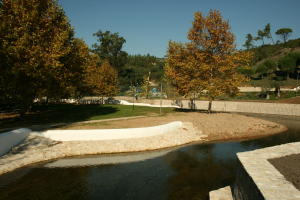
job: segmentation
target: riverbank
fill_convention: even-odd
[[[287,130],[285,126],[271,122],[242,115],[225,113],[215,113],[210,115],[203,113],[194,112],[192,113],[177,113],[160,117],[149,117],[107,122],[100,122],[96,124],[90,124],[60,127],[60,129],[87,129],[91,128],[95,129],[116,128],[133,128],[153,126],[164,124],[174,121],[183,121],[182,126],[176,130],[160,135],[142,138],[121,139],[97,141],[79,141],[61,142],[53,141],[49,139],[32,135],[28,137],[20,144],[9,153],[0,158],[0,175],[32,163],[65,157],[92,154],[114,153],[129,152],[144,151],[160,149],[182,145],[193,142],[206,142],[216,140],[257,137],[271,134],[275,134]]]

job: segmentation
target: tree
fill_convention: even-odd
[[[212,100],[223,94],[228,94],[231,96],[238,94],[238,88],[239,84],[247,80],[244,76],[238,75],[237,68],[240,65],[247,66],[252,56],[252,52],[236,51],[236,47],[234,34],[231,32],[228,20],[223,20],[220,12],[215,10],[210,10],[209,14],[205,17],[201,12],[195,12],[193,25],[188,32],[188,38],[191,42],[185,44],[169,41],[169,45],[167,53],[167,63],[165,67],[166,72],[166,76],[165,80],[170,84],[177,88],[177,90],[181,95],[185,95],[191,92],[202,92],[207,89],[209,102],[208,113],[211,113],[211,108]]]
[[[102,63],[101,67],[98,67],[100,62],[99,56],[94,54],[92,57],[89,68],[88,67],[86,81],[88,85],[92,90],[94,94],[102,96],[102,104],[103,102],[103,97],[110,97],[115,95],[119,89],[118,76],[116,70],[110,65],[108,60],[106,60]]]
[[[45,96],[56,97],[61,97],[63,93],[65,97],[74,96],[78,92],[82,90],[82,85],[84,82],[84,78],[89,61],[89,54],[90,50],[87,44],[82,39],[74,38],[71,42],[71,49],[68,53],[63,56],[59,58],[59,61],[64,64],[64,70],[66,70],[65,76],[56,80],[59,80],[55,83],[51,83],[51,88]]]
[[[298,52],[292,52],[283,57],[278,60],[278,68],[283,71],[286,71],[287,73],[287,81],[289,77],[289,73],[293,72],[300,63],[300,53]]]
[[[271,32],[270,23],[268,23],[265,27],[264,32],[267,37],[267,38],[271,38],[271,39],[273,43],[274,46],[274,41],[272,37]]]
[[[264,31],[258,30],[258,37],[255,37],[254,39],[255,41],[260,40],[262,40],[263,44],[264,47],[264,37],[267,37],[267,35]]]
[[[126,41],[123,37],[120,37],[118,33],[111,34],[109,30],[103,33],[101,29],[98,32],[93,34],[93,36],[97,36],[98,37],[97,41],[101,43],[98,46],[97,43],[93,44],[92,47],[92,52],[97,53],[99,56],[101,60],[108,60],[111,66],[112,66],[119,72],[120,68],[124,67],[124,65],[126,62],[128,54],[124,51],[122,51],[123,44],[127,42]]]
[[[268,60],[265,60],[263,64],[267,67],[269,71],[268,72],[270,73],[275,70],[277,66],[274,60],[270,59],[266,59]]]
[[[254,67],[248,66],[244,66],[246,67],[242,67],[238,68],[238,71],[243,74],[247,76],[248,77],[249,77],[254,74],[256,73],[256,69],[252,68]]]
[[[0,82],[1,93],[7,98],[17,99],[21,106],[21,112],[20,117],[23,118],[25,114],[25,109],[39,93],[56,89],[50,84],[66,80],[71,79],[74,71],[80,73],[81,69],[78,65],[74,66],[62,63],[59,59],[69,53],[72,48],[71,43],[74,32],[73,28],[71,29],[69,22],[62,8],[58,6],[56,0],[2,0],[0,6],[0,58],[1,60],[0,65],[1,69]]]
[[[274,33],[278,36],[276,37],[278,37],[282,40],[283,40],[284,43],[286,43],[286,40],[291,36],[293,31],[291,30],[293,29],[287,28],[283,28],[278,30]]]
[[[263,78],[263,73],[264,73],[268,72],[268,68],[263,64],[262,64],[258,66],[256,70],[257,73],[262,73],[262,80]]]
[[[247,37],[247,39],[244,45],[241,46],[243,46],[247,48],[247,49],[252,48],[253,48],[254,44],[253,46],[253,38],[251,34],[247,34],[246,39]]]
[[[143,81],[140,90],[141,88],[141,96],[146,96],[144,97],[149,98],[151,94],[152,91],[150,91],[150,86],[149,81],[150,77],[145,74],[143,77]]]
[[[95,94],[98,94],[98,96],[101,89],[102,89],[102,85],[100,81],[99,81],[101,78],[101,74],[100,70],[101,62],[99,57],[98,54],[93,53],[89,55],[89,61],[87,69],[85,75],[84,83],[86,87],[85,89],[86,91],[90,91]]]

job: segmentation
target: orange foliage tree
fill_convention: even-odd
[[[96,54],[92,54],[90,59],[90,63],[87,70],[86,77],[86,82],[89,87],[93,92],[94,94],[102,96],[102,104],[104,95],[106,97],[115,95],[118,90],[119,90],[118,75],[116,70],[110,65],[108,60],[106,60],[102,63],[101,67],[99,67],[100,63],[100,59],[98,55]]]
[[[25,107],[36,97],[40,94],[46,95],[58,93],[79,78],[84,70],[84,58],[77,55],[82,53],[82,43],[76,40],[73,40],[74,32],[61,6],[57,5],[57,0],[2,0],[0,3],[0,64],[1,71],[0,76],[0,93],[1,97],[17,99],[21,105],[21,118],[25,113]],[[71,58],[68,56],[76,56]]]
[[[210,10],[209,14],[205,17],[200,11],[194,13],[194,21],[188,33],[188,38],[191,42],[183,44],[181,43],[169,41],[169,45],[167,53],[167,62],[165,67],[166,73],[165,79],[168,83],[173,85],[182,96],[192,92],[202,93],[205,89],[208,93],[208,101],[209,99],[208,113],[211,113],[211,108],[212,100],[223,94],[227,94],[234,96],[239,93],[238,88],[237,87],[243,82],[249,80],[243,76],[238,74],[237,69],[238,65],[247,65],[252,57],[251,53],[243,51],[236,51],[235,37],[233,33],[231,32],[228,20],[223,20],[220,12],[215,10]]]

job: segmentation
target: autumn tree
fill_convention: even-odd
[[[149,98],[152,92],[150,89],[149,76],[147,78],[147,75],[144,75],[143,78],[143,83],[142,81],[141,86],[140,90],[141,88],[141,92],[140,95],[142,96],[146,96],[144,97]]]
[[[243,82],[248,80],[243,76],[238,74],[237,69],[238,66],[248,66],[248,65],[253,53],[242,51],[236,51],[235,37],[233,33],[231,32],[228,20],[223,20],[220,12],[212,9],[206,17],[200,12],[195,12],[194,17],[194,21],[188,33],[188,38],[191,42],[185,44],[169,41],[169,45],[167,53],[167,63],[165,67],[166,73],[166,81],[176,87],[181,96],[195,91],[200,93],[204,90],[207,90],[209,103],[208,109],[208,113],[211,113],[211,108],[212,102],[215,98],[224,94],[229,94],[230,96],[234,96],[239,93],[238,88],[237,87]]]
[[[99,68],[100,63],[100,59],[98,55],[96,54],[92,54],[91,57],[89,66],[87,70],[86,81],[87,85],[91,88],[94,94],[102,96],[102,104],[103,102],[103,97],[107,97],[114,96],[119,89],[119,87],[117,71],[110,65],[108,60],[105,60]]]
[[[0,74],[1,93],[8,98],[17,98],[21,105],[21,118],[25,113],[25,107],[40,93],[53,93],[60,86],[66,86],[65,83],[74,78],[74,74],[82,72],[81,66],[71,62],[66,60],[66,56],[72,52],[72,40],[74,33],[64,12],[62,8],[57,5],[57,0],[2,0],[0,6],[0,58],[1,76]]]

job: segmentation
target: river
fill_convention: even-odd
[[[58,159],[50,161],[33,164],[0,176],[0,199],[114,199],[167,199],[171,200],[194,199],[208,199],[209,191],[218,189],[233,184],[235,179],[235,170],[237,158],[236,153],[258,149],[287,143],[300,141],[300,117],[257,114],[244,113],[245,115],[259,118],[282,124],[288,127],[288,131],[279,134],[244,141],[240,140],[224,141],[205,143],[198,142],[174,148],[170,148],[159,151],[153,151],[138,153],[108,154],[104,155],[83,156],[64,159]]]

